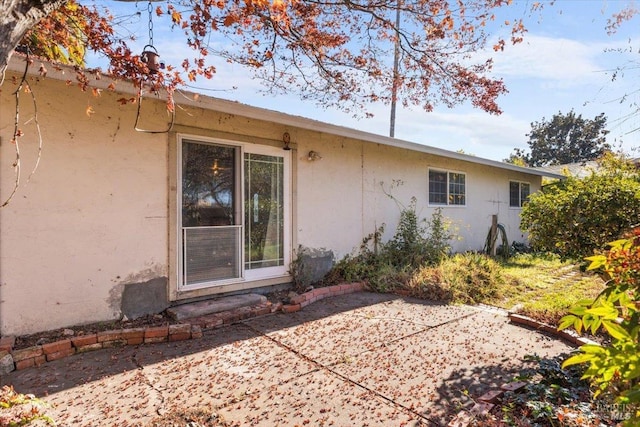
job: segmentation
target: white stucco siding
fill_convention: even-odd
[[[291,180],[290,225],[291,251],[299,246],[330,249],[338,259],[358,249],[363,239],[385,225],[384,241],[395,234],[402,207],[409,205],[415,196],[418,216],[429,219],[437,207],[428,205],[429,168],[465,173],[466,206],[442,206],[443,215],[452,222],[461,239],[452,243],[456,251],[482,249],[493,214],[505,225],[510,242],[525,240],[518,228],[520,209],[509,207],[509,180],[530,183],[532,193],[540,189],[540,178],[516,168],[413,144],[215,99],[201,97],[178,106],[175,126],[171,132],[154,134],[134,131],[136,104],[120,105],[118,99],[132,96],[103,90],[99,97],[66,85],[63,80],[31,78],[38,106],[44,146],[40,166],[27,185],[27,177],[37,158],[37,139],[33,108],[28,94],[22,93],[19,126],[24,135],[20,140],[22,179],[17,195],[0,213],[0,334],[23,334],[66,326],[118,318],[127,310],[125,300],[135,307],[158,296],[159,306],[184,298],[199,297],[285,282],[290,279],[285,273],[260,280],[213,285],[179,296],[177,286],[181,249],[179,211],[179,136],[251,149],[256,144],[282,149],[285,131],[291,139]],[[11,142],[15,110],[12,93],[15,89],[9,74],[0,92],[0,200],[4,201],[13,190],[15,147]],[[140,125],[143,129],[166,130],[168,117],[164,101],[143,101]],[[312,150],[319,157],[309,160]]]
[[[298,239],[300,244],[307,247],[332,249],[338,258],[357,250],[362,240],[381,226],[385,226],[384,240],[390,239],[396,231],[402,206],[409,206],[412,198],[416,197],[416,210],[420,218],[430,220],[435,209],[440,208],[448,221],[459,238],[451,242],[454,251],[479,250],[483,248],[493,215],[498,215],[498,221],[505,226],[509,241],[524,241],[525,237],[519,229],[520,209],[509,207],[509,180],[530,182],[532,192],[538,190],[541,178],[472,163],[347,139],[338,142],[320,139],[316,142],[310,137],[306,142],[299,142],[298,191]],[[428,202],[428,172],[430,168],[440,170],[465,173],[466,206],[431,206]],[[322,160],[309,162],[306,156],[310,149],[322,154]]]
[[[363,202],[362,187],[361,144],[340,138],[336,139],[324,134],[305,133],[299,136],[296,153],[297,171],[296,182],[297,204],[294,208],[296,218],[298,243],[306,247],[331,249],[338,254],[348,254],[354,245],[360,241],[363,232],[362,219]],[[310,150],[318,153],[321,159],[308,160]]]
[[[0,241],[0,333],[22,334],[42,330],[120,317],[119,304],[123,285],[130,280],[143,280],[166,275],[167,208],[166,136],[133,132],[134,106],[119,106],[116,96],[105,92],[99,98],[58,81],[39,84],[33,80],[32,84],[38,105],[40,126],[43,138],[43,150],[39,168],[27,184],[27,178],[34,164],[37,152],[34,112],[28,95],[23,93],[20,108],[20,126],[25,135],[20,139],[22,178],[18,193],[8,206],[0,210],[0,223],[2,234]],[[10,143],[13,130],[8,119],[14,112],[11,93],[15,88],[9,81],[2,86],[1,111],[3,127],[0,131],[0,195],[4,201],[11,192],[14,179],[14,145]],[[95,112],[90,118],[85,112],[90,104]],[[120,117],[121,109],[127,112]]]

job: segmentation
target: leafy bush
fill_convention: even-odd
[[[499,405],[499,410],[494,410],[492,414],[472,424],[474,426],[600,426],[601,417],[591,407],[591,396],[588,383],[580,378],[584,370],[574,366],[566,369],[561,368],[561,363],[566,354],[550,358],[543,358],[535,355],[525,356],[525,361],[534,365],[522,369],[514,380],[528,383],[524,388],[515,392],[510,391],[505,393]]]
[[[614,398],[618,404],[625,405],[631,418],[624,425],[637,426],[640,422],[640,237],[640,227],[637,227],[627,238],[610,243],[610,248],[605,254],[589,257],[591,270],[600,270],[608,281],[606,289],[594,300],[582,301],[571,308],[570,313],[561,320],[559,330],[573,326],[579,333],[584,329],[594,333],[603,328],[612,340],[608,345],[587,344],[580,347],[580,351],[565,361],[563,366],[570,366],[576,364],[589,364],[584,377],[590,379],[597,387],[596,396],[602,395],[606,398]]]
[[[385,292],[404,287],[413,271],[425,265],[434,265],[441,261],[450,251],[449,241],[454,237],[449,233],[449,227],[440,209],[435,209],[430,221],[424,220],[419,220],[415,209],[417,201],[413,197],[409,207],[402,209],[399,224],[393,237],[385,244],[381,240],[385,227],[381,227],[364,239],[357,254],[349,255],[338,261],[323,283],[331,284],[343,281],[366,281],[372,289],[381,292]]]
[[[47,406],[47,404],[43,401],[30,394],[24,394],[16,392],[11,386],[3,386],[0,390],[0,426],[23,426],[28,425],[35,421],[42,421],[47,425],[55,425],[54,420],[44,413]]]
[[[442,214],[441,209],[437,209],[433,212],[431,220],[419,220],[416,210],[416,198],[413,197],[409,206],[401,210],[400,220],[394,235],[389,242],[381,246],[380,256],[390,264],[399,267],[416,267],[426,264],[436,264],[448,254],[450,250],[449,242],[453,237],[449,232],[449,227]]]
[[[373,276],[379,270],[383,267],[383,263],[377,253],[377,248],[382,235],[384,231],[384,227],[379,227],[375,232],[364,238],[357,253],[347,255],[336,263],[332,269],[328,274],[324,281],[326,285],[336,284],[344,281],[348,282],[363,281]],[[373,249],[370,248],[373,241]]]
[[[486,302],[500,297],[506,282],[501,270],[501,266],[494,260],[487,255],[474,253],[466,253],[464,254],[457,254],[444,260],[436,266],[425,266],[417,270],[412,276],[408,283],[410,294],[417,297],[440,301],[459,303],[475,303]]]
[[[336,284],[342,282],[347,282],[366,281],[371,288],[379,292],[386,292],[391,291],[401,286],[406,280],[407,273],[404,273],[410,268],[401,268],[389,262],[389,257],[385,254],[383,255],[378,252],[368,248],[368,243],[377,236],[381,235],[382,227],[375,233],[365,238],[360,248],[360,252],[354,255],[347,255],[336,263],[323,282],[323,284],[328,285]]]
[[[640,216],[640,175],[636,169],[622,159],[608,157],[603,160],[601,165],[602,171],[581,179],[573,177],[545,186],[544,191],[533,194],[523,209],[521,215],[521,228],[529,233],[531,245],[537,250],[553,251],[565,257],[579,259],[593,254],[595,250],[603,247],[606,243],[615,239],[626,229],[635,224]]]

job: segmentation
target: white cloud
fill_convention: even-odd
[[[506,114],[499,116],[492,116],[479,111],[468,113],[456,112],[452,110],[447,112],[438,111],[417,115],[413,112],[404,111],[400,112],[401,118],[396,134],[401,138],[454,151],[462,149],[467,153],[498,160],[505,158],[516,147],[522,147],[526,140],[525,134],[531,129],[528,122]]]
[[[595,59],[599,51],[578,41],[560,38],[553,38],[531,35],[527,35],[524,42],[514,46],[509,46],[504,52],[494,55],[495,66],[494,71],[499,75],[524,79],[528,78],[558,80],[582,81],[590,79],[595,71],[599,69]]]

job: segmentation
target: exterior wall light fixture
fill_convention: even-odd
[[[313,151],[309,151],[307,158],[308,161],[314,161],[321,160],[322,158],[322,157],[318,152],[311,150]]]

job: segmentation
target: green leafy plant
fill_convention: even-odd
[[[582,301],[572,307],[569,314],[561,319],[558,329],[575,328],[578,333],[584,330],[594,333],[603,328],[610,337],[610,343],[606,345],[588,344],[580,347],[579,352],[564,361],[563,367],[579,364],[589,365],[583,377],[591,380],[596,387],[595,397],[602,395],[606,399],[614,399],[617,404],[626,405],[630,419],[625,421],[627,426],[637,425],[640,421],[640,264],[640,227],[636,227],[626,238],[612,242],[607,253],[586,258],[591,262],[588,269],[601,271],[608,281],[605,289],[594,301],[588,300]]]
[[[454,237],[450,230],[450,225],[444,217],[440,208],[434,210],[430,220],[424,219],[420,220],[416,211],[416,198],[412,197],[409,206],[398,205],[402,207],[399,222],[394,236],[385,244],[381,245],[379,254],[388,263],[400,268],[408,267],[415,268],[428,264],[435,265],[448,255],[451,249],[449,243]]]
[[[3,386],[0,390],[0,426],[16,427],[28,425],[35,421],[42,421],[49,425],[55,425],[54,420],[44,413],[47,404],[43,401],[30,394],[24,394],[16,392],[11,386]]]
[[[506,391],[495,409],[482,419],[474,421],[471,425],[476,426],[517,426],[540,427],[554,426],[573,427],[604,427],[610,425],[609,420],[598,413],[597,408],[592,405],[590,387],[589,382],[581,379],[584,369],[579,366],[573,366],[566,368],[561,368],[561,363],[568,356],[564,354],[549,358],[545,358],[535,355],[525,356],[524,362],[528,365],[521,370],[513,381],[522,381],[526,383],[524,387],[516,391]]]
[[[345,282],[365,281],[375,275],[382,265],[378,252],[378,247],[381,237],[384,232],[384,225],[377,228],[375,232],[364,238],[357,253],[353,254],[348,254],[337,262],[323,280],[323,284],[327,286]]]
[[[553,251],[566,258],[580,259],[591,255],[610,241],[614,240],[625,230],[636,223],[640,215],[640,174],[627,160],[610,155],[600,162],[600,170],[584,178],[568,177],[564,180],[544,186],[544,191],[532,194],[521,213],[521,228],[529,233],[531,245],[538,251]]]
[[[412,198],[408,207],[398,204],[402,208],[399,223],[393,237],[386,243],[382,242],[382,236],[384,232],[384,225],[378,228],[363,240],[358,253],[347,256],[337,262],[333,269],[328,275],[330,279],[327,284],[342,281],[366,281],[371,289],[380,292],[386,292],[405,287],[413,274],[416,270],[426,265],[436,265],[446,257],[450,250],[449,241],[455,237],[450,231],[450,227],[439,208],[434,211],[430,220],[424,219],[420,220],[416,211],[416,199]]]

